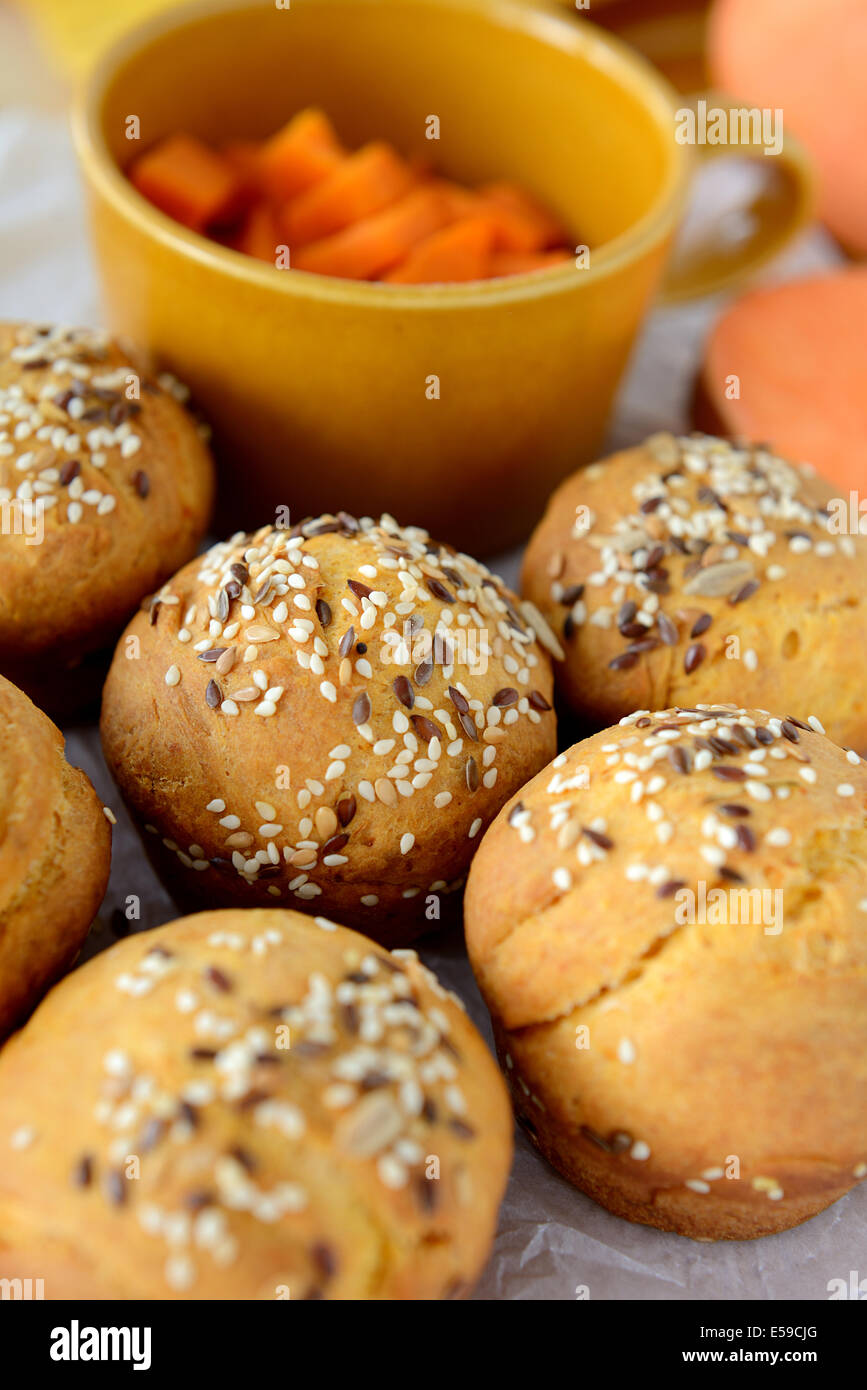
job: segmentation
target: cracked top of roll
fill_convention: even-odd
[[[466,939],[471,962],[487,1004],[521,1121],[567,1175],[621,1215],[705,1238],[753,1236],[807,1219],[867,1174],[867,766],[857,753],[831,744],[816,716],[703,704],[637,712],[561,754],[504,808],[473,861],[465,901]]]
[[[466,905],[468,950],[488,1002],[510,1028],[551,1021],[621,988],[645,960],[653,970],[659,946],[678,934],[679,891],[728,885],[732,889],[785,890],[786,931],[768,931],[760,920],[712,936],[715,961],[750,958],[773,974],[782,961],[810,973],[812,925],[833,906],[822,894],[832,887],[838,954],[849,950],[867,960],[867,763],[855,752],[832,745],[817,717],[778,716],[728,705],[702,706],[657,712],[639,711],[559,755],[504,808],[485,840],[471,872]],[[508,880],[502,877],[502,862],[510,865]]]

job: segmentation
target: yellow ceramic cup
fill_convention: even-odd
[[[462,547],[489,553],[526,535],[558,480],[599,450],[612,398],[637,329],[660,279],[688,189],[693,153],[675,140],[672,90],[642,59],[586,22],[513,0],[295,0],[236,2],[159,18],[124,41],[89,78],[75,114],[76,142],[86,177],[109,322],[187,382],[212,423],[223,472],[223,522],[260,525],[285,505],[294,517],[331,508],[369,515],[386,510]],[[187,232],[142,199],[121,172],[137,152],[171,131],[187,130],[207,139],[266,136],[308,104],[324,107],[350,147],[383,136],[403,151],[431,156],[451,177],[468,182],[511,178],[541,197],[591,250],[586,269],[569,263],[539,273],[469,285],[406,287],[351,282],[273,268]],[[439,117],[439,142],[426,140],[429,116]]]

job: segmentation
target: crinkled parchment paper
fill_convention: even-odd
[[[867,1187],[862,1187],[800,1229],[756,1242],[701,1244],[627,1223],[610,1215],[559,1178],[519,1132],[514,1170],[501,1213],[496,1247],[475,1297],[503,1299],[574,1299],[587,1290],[591,1299],[825,1299],[830,1278],[848,1279],[850,1270],[867,1270]],[[0,317],[46,318],[71,322],[99,322],[100,312],[74,161],[63,120],[14,107],[0,113]],[[609,440],[612,446],[629,444],[658,429],[684,429],[695,367],[702,340],[719,305],[706,303],[656,313],[646,327],[619,403]],[[103,762],[95,728],[67,728],[69,759],[86,769],[103,799],[118,814],[110,888],[84,957],[111,944],[110,917],[130,893],[141,897],[143,929],[156,926],[177,915],[146,861]],[[421,952],[428,963],[464,1000],[472,1016],[488,1037],[487,1019],[457,934],[444,940],[433,938]],[[774,267],[775,277],[801,273],[833,264],[834,252],[822,234],[815,231]],[[719,180],[701,195],[702,216],[717,221],[740,193],[735,175],[727,186]],[[519,559],[513,554],[492,565],[514,583]]]

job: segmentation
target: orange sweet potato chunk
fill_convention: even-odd
[[[485,184],[480,190],[480,195],[489,208],[490,214],[496,218],[498,228],[497,249],[505,251],[534,252],[565,245],[568,241],[566,233],[553,216],[530,195],[509,181]]]
[[[259,173],[262,190],[274,202],[285,202],[313,187],[331,174],[346,155],[329,120],[321,111],[309,109],[299,113],[262,146],[259,163]]]
[[[512,252],[506,251],[496,252],[491,256],[490,276],[499,277],[529,273],[537,270],[546,269],[570,260],[570,254],[563,249],[544,252]]]
[[[275,264],[278,245],[283,244],[283,238],[275,211],[268,203],[260,202],[253,206],[248,212],[243,226],[234,245],[236,249],[263,261]]]
[[[189,228],[201,231],[208,225],[228,216],[243,193],[243,181],[228,160],[194,137],[178,132],[165,138],[136,160],[128,176],[140,193],[165,213]]]
[[[480,280],[488,277],[495,229],[491,221],[483,217],[461,220],[435,232],[417,244],[404,260],[384,277],[388,282],[397,284],[452,283]]]
[[[406,195],[417,181],[409,165],[385,142],[375,142],[365,146],[344,160],[324,179],[289,203],[282,217],[284,235],[292,248],[323,239],[362,219],[374,215]]]
[[[412,192],[396,204],[329,237],[302,247],[292,261],[294,268],[343,278],[372,279],[380,276],[401,261],[415,245],[450,221],[447,205],[434,188],[424,187]]]

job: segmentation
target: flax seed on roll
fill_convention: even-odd
[[[867,1175],[867,767],[857,754],[832,745],[816,719],[774,718],[761,711],[706,705],[638,713],[562,753],[501,812],[474,859],[464,906],[471,963],[489,1008],[519,1117],[542,1152],[571,1181],[619,1216],[700,1239],[747,1239],[792,1227],[824,1209]]]
[[[463,1010],[410,951],[390,955],[366,939],[326,920],[289,911],[252,909],[200,914],[124,940],[68,977],[0,1056],[0,1276],[42,1277],[47,1299],[433,1299],[457,1296],[476,1279],[488,1255],[510,1163],[512,1116],[494,1061]]]
[[[827,510],[835,490],[805,466],[789,464],[759,447],[736,447],[713,437],[660,435],[575,474],[554,495],[524,557],[523,588],[561,638],[566,655],[555,674],[566,701],[598,725],[610,723],[639,707],[726,700],[784,711],[798,706],[814,708],[835,741],[867,752],[867,686],[864,679],[864,652],[867,641],[867,536],[845,533],[838,507]]]
[[[212,463],[195,421],[175,398],[183,389],[166,377],[162,386],[141,371],[116,342],[101,332],[21,324],[0,325],[0,671],[53,713],[69,714],[98,694],[107,664],[105,653],[141,600],[194,554],[207,525],[212,499]]]
[[[552,640],[531,605],[521,605],[483,565],[387,518],[357,521],[344,514],[307,521],[290,531],[266,528],[251,536],[237,535],[182,570],[131,623],[112,664],[104,695],[102,729],[106,759],[173,894],[184,905],[286,904],[334,916],[390,945],[411,939],[436,924],[441,898],[459,888],[482,832],[503,804],[556,751],[550,661],[539,640]]]
[[[110,830],[98,798],[86,775],[66,762],[61,733],[23,693],[0,676],[0,1038],[5,1037],[78,954],[103,897],[109,876]]]

